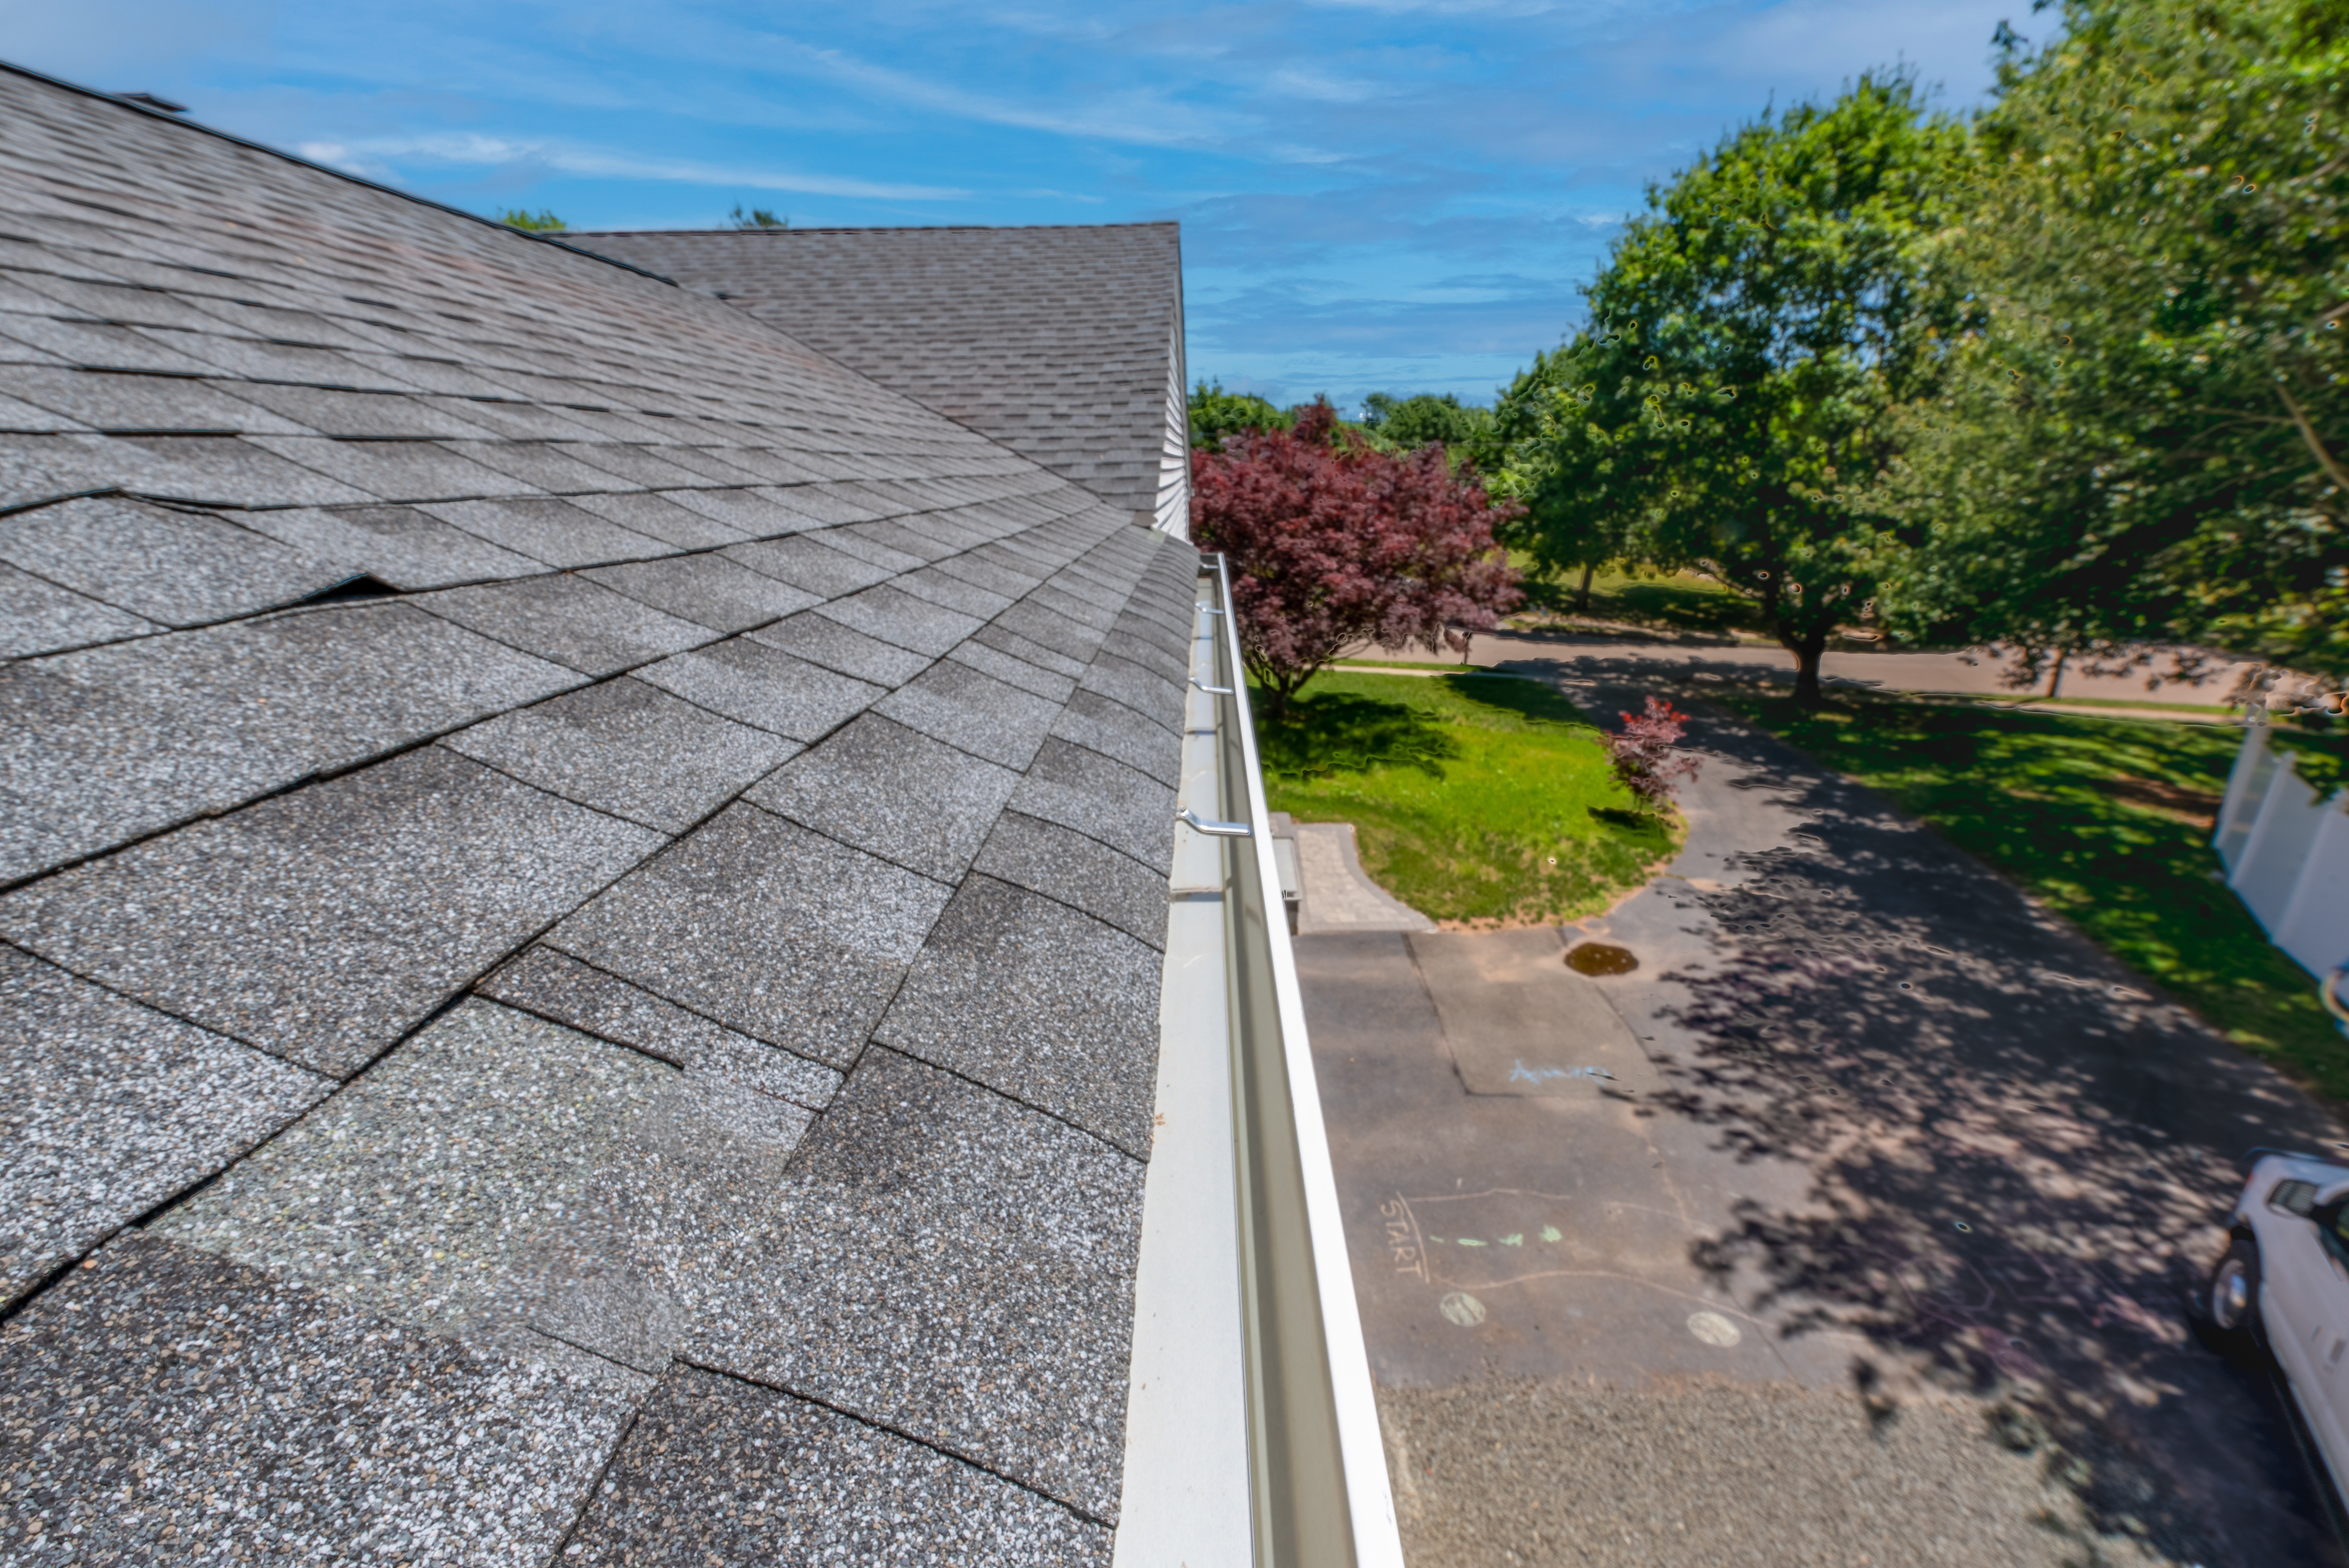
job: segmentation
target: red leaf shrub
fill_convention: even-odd
[[[1682,736],[1689,716],[1653,696],[1649,696],[1642,715],[1620,714],[1622,728],[1606,738],[1616,777],[1651,810],[1660,810],[1676,797],[1680,780],[1696,779],[1700,767],[1695,758],[1675,754],[1674,748]]]
[[[1494,535],[1494,525],[1515,515],[1515,503],[1493,503],[1469,468],[1452,473],[1440,446],[1401,456],[1378,451],[1355,437],[1333,445],[1336,412],[1324,403],[1302,408],[1292,429],[1226,436],[1223,451],[1196,453],[1191,528],[1196,543],[1229,557],[1244,655],[1249,673],[1269,694],[1272,717],[1279,717],[1299,685],[1347,647],[1362,643],[1466,652],[1470,632],[1491,629],[1522,597]]]

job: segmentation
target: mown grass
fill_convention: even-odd
[[[1415,677],[1336,671],[1319,674],[1301,690],[1286,723],[1273,723],[1257,697],[1260,746],[1270,805],[1302,820],[1354,822],[1366,871],[1388,892],[1434,919],[1474,924],[1522,924],[1575,918],[1605,908],[1675,852],[1684,835],[1680,821],[1641,813],[1613,775],[1596,727],[1555,690],[1536,681],[1470,672]]]
[[[2209,825],[2241,738],[2233,728],[1837,694],[1825,707],[1805,710],[1786,697],[1735,692],[1710,695],[1815,757],[1891,798],[1968,851],[2001,869],[2134,969],[2189,1006],[2246,1049],[2272,1062],[2335,1101],[2349,1103],[2349,1044],[2324,1011],[2311,976],[2270,944],[2259,924],[2224,882]],[[2302,774],[2328,781],[2338,776],[2344,749],[2338,738],[2293,734],[2277,743],[2307,757]]]
[[[1640,575],[1610,567],[1593,574],[1588,619],[1670,631],[1725,635],[1759,633],[1761,626],[1752,603],[1713,579],[1692,573]],[[1536,576],[1529,559],[1513,552],[1512,562],[1522,573],[1526,609],[1550,616],[1578,615],[1574,607],[1580,579],[1578,571],[1549,576]]]

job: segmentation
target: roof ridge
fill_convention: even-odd
[[[1169,219],[1097,223],[1027,224],[828,225],[736,228],[732,226],[712,228],[564,229],[562,232],[586,236],[653,235],[709,235],[782,236],[825,233],[919,233],[969,232],[1089,232],[1105,230],[1161,228],[1179,231],[1179,221]]]
[[[676,280],[628,262],[574,246],[547,232],[523,230],[478,213],[388,185],[190,119],[185,111],[166,111],[122,95],[105,92],[0,58],[0,70],[188,130],[199,133],[419,205],[429,207],[529,241],[544,243],[677,287]]]

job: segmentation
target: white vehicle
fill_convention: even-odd
[[[2339,1493],[2349,1497],[2349,1166],[2311,1155],[2260,1150],[2229,1223],[2233,1240],[2210,1274],[2203,1304],[2212,1325],[2227,1336],[2249,1337],[2264,1345],[2281,1371]]]

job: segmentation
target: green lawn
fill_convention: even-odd
[[[2236,729],[1837,694],[1827,707],[1806,712],[1789,698],[1738,692],[1707,695],[1899,803],[1971,852],[1997,866],[2131,966],[2198,1011],[2243,1047],[2274,1063],[2336,1101],[2349,1102],[2349,1044],[2324,1012],[2311,976],[2269,944],[2257,923],[2223,882],[2208,826],[2241,738]],[[2337,738],[2294,734],[2279,744],[2309,756],[2305,775],[2335,778],[2344,748]]]
[[[1410,677],[1330,670],[1304,686],[1286,724],[1272,723],[1257,696],[1260,746],[1270,805],[1304,820],[1356,823],[1365,867],[1385,890],[1434,919],[1466,923],[1534,923],[1594,913],[1644,882],[1682,841],[1682,825],[1640,813],[1612,773],[1595,726],[1547,685],[1475,672]]]
[[[1753,603],[1710,578],[1692,573],[1638,575],[1608,567],[1594,574],[1588,614],[1590,619],[1673,631],[1726,634],[1760,632]],[[1513,552],[1511,563],[1523,573],[1527,611],[1558,616],[1571,615],[1580,573],[1576,572],[1547,578],[1534,576],[1529,558]]]

